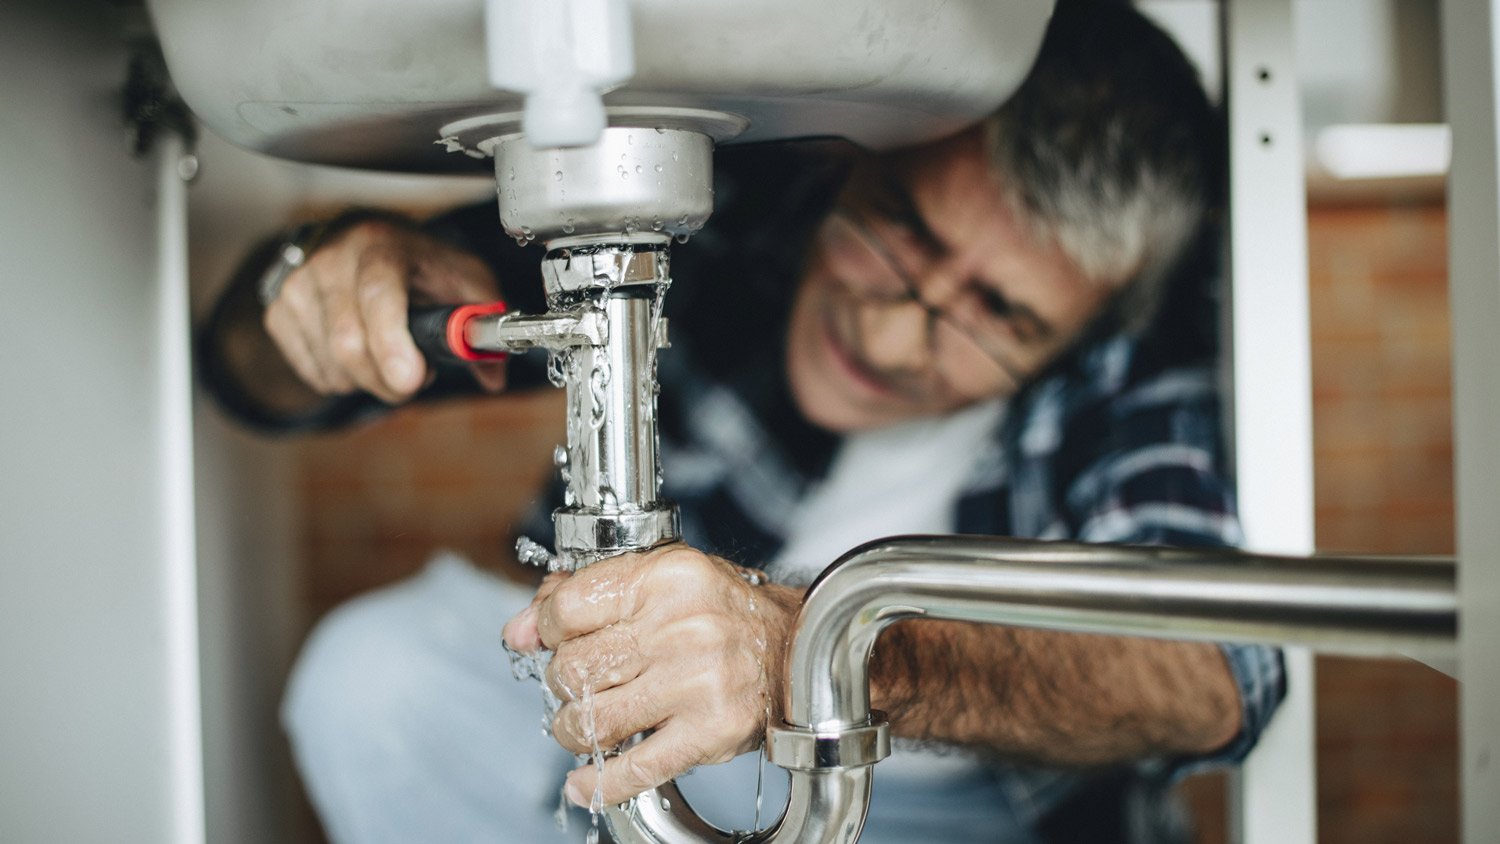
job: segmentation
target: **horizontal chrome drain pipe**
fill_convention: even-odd
[[[695,816],[671,783],[606,810],[613,834],[623,844],[684,844],[688,842],[784,842],[844,844],[857,840],[868,805],[871,770],[884,748],[848,739],[885,731],[869,707],[868,662],[878,633],[899,620],[926,618],[1167,639],[1302,645],[1330,653],[1411,656],[1438,664],[1454,664],[1457,624],[1456,567],[1452,558],[1294,557],[1245,553],[1228,549],[1187,549],[1052,542],[959,536],[908,536],[877,540],[850,551],[811,585],[795,622],[785,668],[785,725],[771,730],[772,761],[790,768],[791,790],[787,811],[770,829],[745,834],[718,830]]]

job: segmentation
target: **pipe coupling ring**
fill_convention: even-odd
[[[558,308],[600,290],[610,290],[631,285],[651,285],[668,280],[668,254],[665,246],[657,244],[635,244],[610,242],[552,249],[547,254],[541,264],[545,290],[551,307]]]
[[[677,508],[670,504],[647,510],[606,513],[581,509],[558,509],[553,512],[557,552],[569,571],[594,561],[628,551],[642,551],[681,537]]]
[[[871,710],[871,724],[851,727],[841,730],[816,730],[784,724],[768,728],[766,743],[767,757],[773,763],[788,770],[809,771],[838,770],[871,765],[889,756],[891,751],[889,726],[882,711]]]

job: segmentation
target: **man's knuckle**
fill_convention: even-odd
[[[348,355],[364,354],[367,346],[365,334],[358,325],[345,321],[337,325],[332,331],[331,344],[335,351]]]
[[[589,749],[584,743],[578,728],[577,713],[578,707],[574,704],[564,704],[555,714],[552,725],[552,733],[554,738],[563,748],[573,752],[584,752]]]
[[[354,240],[371,238],[379,236],[385,229],[386,225],[383,221],[375,220],[362,220],[351,225],[346,231],[346,237]]]
[[[360,306],[366,308],[392,296],[393,284],[372,283],[387,280],[384,276],[380,274],[367,272],[356,287],[355,295]]]
[[[698,653],[711,654],[723,651],[732,638],[730,632],[723,624],[720,618],[700,613],[688,616],[680,621],[678,633],[681,639],[687,643]],[[715,660],[715,667],[719,666],[719,661]]]
[[[364,251],[385,243],[393,237],[396,228],[387,221],[370,219],[356,222],[350,225],[339,234],[335,242],[344,247]]]
[[[686,699],[693,701],[692,707],[696,712],[717,713],[721,711],[722,679],[717,671],[710,669],[693,672],[681,681],[681,687]]]
[[[551,618],[557,622],[564,622],[577,616],[586,605],[582,595],[575,589],[567,588],[568,583],[553,592],[548,601],[548,608]]]
[[[633,720],[628,710],[616,707],[596,709],[594,720],[595,738],[599,746],[609,748],[616,747],[631,735],[639,731],[631,726]]]
[[[336,330],[330,339],[330,352],[334,360],[346,367],[350,367],[362,363],[367,351],[367,347],[364,335],[356,328],[343,327]]]
[[[652,568],[654,577],[660,578],[677,587],[687,586],[702,580],[710,571],[709,560],[705,555],[685,546],[676,546],[662,553],[654,562]]]
[[[623,780],[633,788],[642,789],[651,787],[667,780],[667,775],[660,772],[639,754],[628,752],[621,757]]]
[[[739,701],[736,695],[731,692],[725,680],[714,675],[699,681],[701,698],[706,707],[716,715],[714,724],[723,724],[726,716],[736,711]]]
[[[576,700],[579,696],[580,685],[578,681],[579,670],[572,661],[555,656],[544,674],[544,678],[555,695],[560,699],[566,701]]]
[[[315,310],[316,298],[305,275],[289,277],[273,303],[273,307],[279,305],[288,316],[294,320],[304,318]]]

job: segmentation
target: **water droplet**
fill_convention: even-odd
[[[563,171],[559,170],[554,172],[554,179],[559,182],[563,180]]]
[[[660,804],[662,812],[671,812],[671,804],[669,799],[665,797],[660,797]],[[658,129],[657,131],[662,131]]]
[[[560,831],[566,832],[568,829],[568,810],[571,805],[566,794],[566,782],[559,790],[559,802],[556,810],[554,813],[554,823]]]
[[[678,155],[676,152],[672,153],[672,160],[675,162],[679,160]]]
[[[553,456],[553,462],[555,467],[562,467],[567,465],[568,461],[568,454],[565,446],[561,445],[557,445],[554,449]]]
[[[521,230],[524,235],[532,235],[532,230],[530,227],[522,225]]]
[[[638,175],[643,173],[643,168],[641,165],[637,164],[634,169]]]
[[[664,169],[661,164],[657,164],[653,166],[656,173],[662,173]]]
[[[652,227],[653,231],[661,231],[664,227],[663,221],[659,219],[655,219],[652,223]]]
[[[663,127],[654,127],[654,131],[659,134],[664,134],[665,130]]]
[[[572,234],[576,229],[571,217],[570,219],[562,225],[561,229],[564,234]]]
[[[564,353],[552,352],[548,360],[547,373],[549,382],[554,386],[560,388],[566,386],[566,362],[564,358]]]
[[[513,182],[516,178],[516,173],[514,168],[509,168],[509,174],[508,179]]]
[[[634,138],[633,134],[627,134],[627,145],[633,145]]]
[[[679,233],[674,238],[675,242],[679,244],[686,244],[690,240],[690,235],[686,233]]]

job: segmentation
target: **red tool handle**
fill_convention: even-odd
[[[471,320],[480,316],[503,313],[507,310],[504,302],[497,301],[488,303],[445,306],[418,307],[409,309],[408,323],[411,334],[418,348],[429,361],[436,365],[498,360],[506,358],[505,352],[492,352],[476,350],[468,343],[466,327]]]

